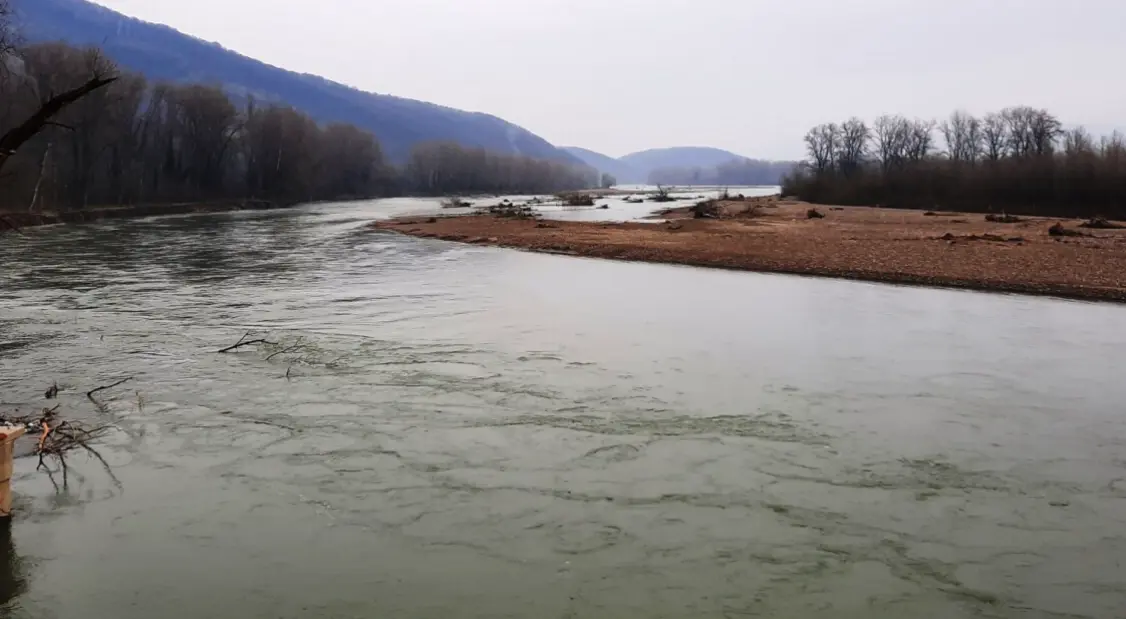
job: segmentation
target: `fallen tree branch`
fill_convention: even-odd
[[[95,449],[90,445],[90,441],[101,438],[112,426],[102,426],[94,428],[85,428],[72,424],[68,421],[63,421],[53,428],[49,428],[44,420],[44,434],[41,438],[37,453],[39,460],[36,470],[45,469],[50,473],[45,461],[46,457],[53,457],[58,461],[63,474],[63,486],[66,487],[68,478],[68,466],[66,460],[66,453],[80,449],[88,453],[100,462],[107,473],[117,486],[121,488],[121,483],[114,474],[107,460]]]
[[[93,400],[93,395],[101,391],[116,387],[129,381],[135,378],[131,376],[118,381],[111,384],[98,387],[90,391],[86,394],[89,399]]]
[[[42,130],[52,118],[67,107],[93,92],[110,84],[117,80],[117,76],[94,75],[87,82],[80,86],[56,96],[52,97],[40,105],[39,109],[26,120],[0,136],[0,168],[1,170],[13,154],[22,146]]]
[[[245,339],[250,336],[251,332],[250,330],[239,339],[240,340],[233,345],[216,352],[220,354],[230,352],[238,349],[242,347],[258,344],[278,345],[263,338],[249,340]]]
[[[232,411],[225,411],[220,413],[220,415],[247,423],[273,427],[297,433],[301,430],[294,426],[272,421],[234,415]]]
[[[37,451],[42,452],[47,439],[50,433],[51,429],[49,425],[46,420],[42,420],[41,424],[43,431],[38,442]]]
[[[35,437],[36,445],[32,454],[38,457],[37,470],[45,470],[55,484],[52,468],[47,464],[50,458],[56,459],[63,476],[63,488],[68,484],[69,468],[66,457],[68,453],[78,450],[84,451],[100,462],[110,477],[119,488],[123,485],[115,476],[107,460],[90,443],[103,437],[113,426],[107,425],[95,427],[87,427],[82,424],[65,420],[56,422],[59,404],[49,409],[43,408],[40,413],[31,415],[0,415],[0,423],[21,426],[38,432],[26,435],[30,438]]]

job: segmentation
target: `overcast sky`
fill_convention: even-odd
[[[937,118],[959,107],[978,113],[1019,103],[1049,108],[1067,123],[1085,124],[1098,131],[1126,124],[1126,0],[96,0],[101,4],[143,19],[162,23],[275,65],[328,77],[360,88],[494,114],[525,127],[558,145],[578,145],[616,156],[647,148],[680,145],[713,145],[752,157],[786,158],[802,156],[801,137],[811,125],[857,115],[869,119],[885,112]]]

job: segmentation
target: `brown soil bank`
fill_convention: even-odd
[[[0,211],[0,233],[9,232],[26,227],[64,223],[83,223],[111,219],[132,218],[153,216],[219,212],[243,210],[265,210],[281,207],[271,202],[260,200],[246,200],[209,203],[183,203],[95,208],[69,211],[19,212],[8,212]]]
[[[1108,300],[1126,301],[1126,230],[1089,229],[1080,227],[1081,221],[1031,218],[1009,223],[987,222],[981,214],[944,213],[937,215],[914,211],[858,207],[838,208],[766,198],[747,211],[747,203],[723,204],[718,219],[692,219],[686,208],[668,212],[668,222],[611,224],[591,222],[554,222],[480,215],[443,218],[415,218],[374,223],[372,227],[421,237],[594,257],[940,286]],[[1060,222],[1066,236],[1051,235],[1048,228]],[[814,207],[824,218],[809,218]]]

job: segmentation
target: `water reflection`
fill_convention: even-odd
[[[24,561],[18,553],[13,539],[12,518],[0,518],[0,607],[23,594],[27,588],[27,580]]]

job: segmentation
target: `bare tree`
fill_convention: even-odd
[[[1033,124],[1036,110],[1026,106],[1008,107],[1000,113],[1005,120],[1008,132],[1008,152],[1011,157],[1018,158],[1023,158],[1035,153],[1035,140],[1033,134]]]
[[[901,166],[906,159],[910,143],[910,121],[899,115],[882,115],[875,120],[873,138],[875,142],[876,156],[880,160],[882,170],[886,173],[893,168]]]
[[[1100,141],[1099,153],[1113,168],[1126,167],[1126,137],[1120,131],[1116,130],[1111,135],[1103,137]]]
[[[1009,155],[1015,158],[1047,155],[1051,153],[1062,131],[1062,125],[1056,117],[1045,110],[1024,106],[1008,107],[1000,113],[1005,122],[1008,135],[1007,145]]]
[[[1004,116],[998,113],[991,113],[986,115],[981,126],[981,140],[984,156],[991,161],[999,161],[1004,155],[1009,142],[1008,131],[1008,125]]]
[[[1046,110],[1040,109],[1033,113],[1030,122],[1030,132],[1033,151],[1036,155],[1042,156],[1052,154],[1057,140],[1063,134],[1062,124],[1057,118]]]
[[[833,167],[838,149],[839,129],[835,124],[830,123],[817,126],[810,130],[804,138],[812,167],[818,171],[824,171]]]
[[[854,117],[840,125],[836,159],[838,169],[845,175],[851,175],[857,171],[863,163],[871,133],[867,125],[861,119]]]
[[[319,199],[366,198],[402,190],[430,193],[514,192],[538,193],[594,187],[599,181],[593,168],[494,153],[450,143],[418,146],[402,174],[387,163],[376,136],[355,126],[340,123],[323,127],[308,115],[283,105],[259,106],[251,96],[241,109],[220,86],[150,83],[140,75],[121,73],[97,51],[55,43],[19,47],[15,43],[8,0],[0,0],[0,40],[7,55],[3,63],[19,70],[0,74],[0,164],[0,207],[25,209],[84,208],[93,205],[256,199],[286,204]]]
[[[965,153],[967,157],[967,161],[972,164],[976,163],[981,159],[983,144],[983,140],[982,121],[976,117],[970,115],[965,137]]]
[[[1011,213],[1073,217],[1103,217],[1126,220],[1126,138],[1118,132],[1097,142],[1083,127],[1064,131],[1058,119],[1046,110],[1017,105],[978,120],[966,112],[956,111],[940,124],[924,119],[909,120],[901,116],[882,116],[874,120],[871,141],[872,161],[861,161],[860,168],[879,166],[879,173],[858,175],[837,172],[849,166],[801,167],[785,177],[783,193],[814,202],[840,204],[881,204],[899,207],[937,209],[950,204],[960,210],[992,212],[1002,208]],[[841,127],[836,158],[847,161],[849,127],[857,125],[852,119]],[[944,138],[947,156],[934,156],[936,127]],[[820,126],[809,132],[806,145],[819,146]],[[990,165],[974,165],[984,157]]]
[[[939,127],[944,139],[950,160],[959,163],[974,163],[979,156],[981,147],[981,121],[964,111],[957,111],[951,114],[950,118],[942,123]]]
[[[116,69],[112,64],[104,61],[98,52],[91,51],[87,53],[87,75],[84,82],[56,94],[53,88],[44,92],[40,88],[38,94],[39,102],[36,110],[24,120],[0,136],[0,171],[16,151],[47,127],[56,124],[53,119],[64,110],[93,93],[107,86],[117,80]]]
[[[170,112],[179,131],[180,140],[177,145],[181,170],[181,180],[187,190],[197,198],[213,198],[220,194],[224,181],[225,160],[230,153],[231,144],[240,127],[240,120],[236,108],[219,86],[188,85],[174,88],[169,92]]]
[[[321,194],[343,197],[362,197],[383,189],[382,178],[386,175],[381,149],[374,136],[351,125],[335,124],[325,128],[320,167],[322,173],[319,183]]]
[[[48,142],[44,151],[40,162],[32,195],[28,211],[30,212],[34,211],[36,204],[38,200],[47,163],[53,144],[52,142]]]
[[[498,192],[506,189],[526,193],[555,192],[594,186],[597,181],[597,174],[593,169],[537,159],[491,153],[479,148],[467,148],[454,143],[439,142],[419,144],[412,151],[404,173],[404,181],[410,189],[421,193],[444,194],[467,192]]]
[[[907,128],[906,159],[913,163],[921,162],[930,154],[933,144],[933,132],[936,123],[932,120],[923,120],[917,119],[908,123]]]
[[[1077,128],[1064,132],[1062,137],[1064,154],[1070,157],[1095,153],[1094,141],[1089,132],[1083,127],[1077,127]]]

